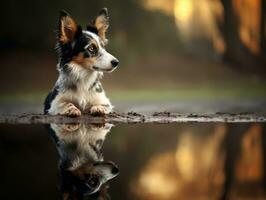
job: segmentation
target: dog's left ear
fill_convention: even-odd
[[[97,16],[93,22],[93,24],[96,28],[98,32],[98,34],[104,41],[106,40],[106,36],[105,35],[109,26],[109,17],[107,8],[104,8],[100,10]]]

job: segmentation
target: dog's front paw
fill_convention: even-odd
[[[69,102],[66,106],[65,110],[62,114],[61,112],[62,115],[66,115],[70,117],[77,117],[81,116],[81,112],[74,104],[70,103]]]
[[[73,132],[79,129],[81,125],[82,124],[76,123],[78,124],[64,124],[62,125],[62,129],[67,132]]]
[[[101,105],[94,105],[96,106],[92,106],[90,109],[90,112],[91,114],[96,116],[100,116],[104,115],[108,113],[106,107]]]

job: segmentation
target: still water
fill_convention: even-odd
[[[265,199],[266,168],[264,164],[266,160],[266,124],[257,124],[191,123],[175,123],[173,124],[121,124],[116,126],[109,124],[101,125],[71,124],[29,125],[0,125],[0,154],[1,158],[0,173],[0,199],[83,199],[150,200],[162,200],[223,199],[242,200],[251,199],[258,200]]]

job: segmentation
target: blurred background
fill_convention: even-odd
[[[2,22],[0,33],[0,64],[1,68],[0,79],[0,113],[42,112],[42,102],[56,81],[58,74],[56,70],[57,55],[54,49],[55,43],[55,32],[59,10],[64,9],[69,12],[76,21],[84,27],[88,24],[102,7],[108,7],[111,19],[108,33],[109,43],[107,49],[120,60],[120,66],[114,73],[105,75],[103,82],[108,97],[110,97],[117,110],[147,112],[167,110],[177,112],[261,112],[266,113],[266,15],[266,1],[262,0],[119,0],[99,0],[95,1],[75,0],[55,1],[25,0],[23,1],[3,1],[0,15]]]

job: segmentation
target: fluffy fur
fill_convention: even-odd
[[[104,72],[112,72],[117,66],[119,62],[116,58],[106,51],[105,46],[107,43],[107,39],[105,38],[106,32],[109,26],[109,19],[107,9],[103,8],[99,13],[92,23],[88,25],[86,30],[83,30],[74,20],[69,14],[63,11],[60,14],[57,33],[57,42],[56,46],[59,56],[59,62],[57,68],[59,72],[59,76],[53,89],[48,95],[44,104],[44,113],[54,115],[58,114],[72,116],[79,116],[83,113],[100,114],[110,113],[113,107],[106,96],[100,81]]]
[[[51,124],[48,128],[50,135],[55,143],[59,154],[59,160],[60,188],[63,199],[82,199],[86,195],[93,197],[97,197],[102,196],[106,186],[106,182],[118,175],[119,171],[116,165],[112,162],[106,162],[103,157],[101,149],[107,134],[113,125],[107,124],[102,127],[85,124]],[[98,198],[102,200],[106,198]]]

